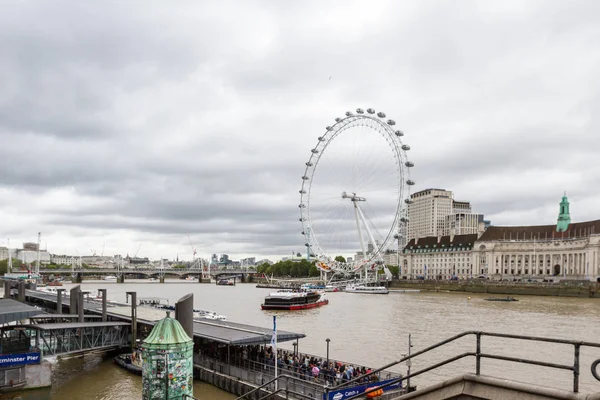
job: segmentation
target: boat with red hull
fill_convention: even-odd
[[[266,296],[264,302],[261,306],[261,309],[266,310],[299,310],[312,308],[322,306],[328,304],[329,301],[322,292],[314,291],[292,290],[280,290]]]

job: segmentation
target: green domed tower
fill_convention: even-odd
[[[559,213],[556,230],[558,232],[565,232],[568,228],[571,222],[570,216],[569,205],[568,199],[565,192],[559,205]]]
[[[142,400],[167,399],[182,399],[183,394],[193,395],[193,341],[187,334],[179,322],[171,317],[167,311],[167,316],[156,324],[148,337],[142,343],[142,371],[143,385]]]

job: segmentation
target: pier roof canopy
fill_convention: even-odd
[[[20,320],[28,318],[34,315],[40,314],[43,311],[38,308],[28,305],[22,303],[12,299],[0,299],[0,324],[3,324]]]
[[[210,320],[202,321],[194,320],[194,336],[221,343],[232,345],[249,345],[270,343],[272,333],[272,329],[259,327],[226,321]],[[278,330],[277,335],[277,342],[291,341],[296,339],[305,338],[305,334],[296,333]]]

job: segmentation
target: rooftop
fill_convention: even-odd
[[[0,299],[0,324],[4,324],[28,318],[31,316],[39,314],[43,311],[38,308],[24,304],[12,299]]]
[[[210,320],[202,321],[194,320],[194,336],[200,337],[217,342],[232,345],[241,345],[264,344],[271,342],[272,329],[225,321]],[[277,333],[277,342],[283,342],[303,338],[307,335],[278,330]]]
[[[478,241],[509,240],[543,240],[582,237],[587,237],[593,234],[600,234],[600,220],[575,223],[570,224],[565,232],[556,232],[556,224],[550,225],[526,226],[491,226],[484,232]]]

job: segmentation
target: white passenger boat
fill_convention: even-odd
[[[208,319],[215,320],[219,320],[223,321],[227,320],[227,316],[220,315],[215,312],[206,310],[194,309],[194,318]]]
[[[338,287],[331,285],[326,285],[324,289],[325,292],[337,292],[339,291]]]
[[[374,294],[388,294],[389,290],[383,286],[375,286],[355,285],[351,285],[346,287],[345,292],[351,293]]]
[[[107,281],[117,281],[117,277],[115,276],[109,276],[111,275],[104,277],[104,280]]]

